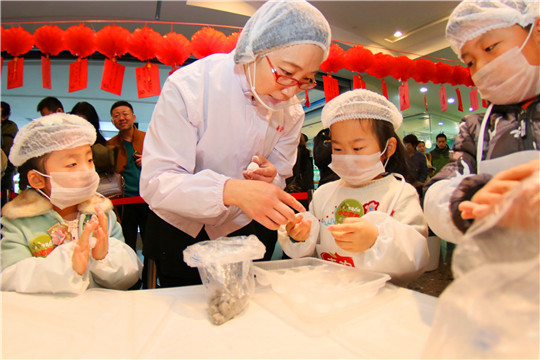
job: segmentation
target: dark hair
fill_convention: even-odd
[[[410,144],[415,148],[416,148],[419,142],[419,141],[416,135],[412,134],[409,134],[403,138],[403,143],[405,144],[409,143]]]
[[[122,106],[126,106],[130,108],[132,112],[134,112],[133,109],[132,105],[129,102],[122,100],[115,102],[112,106],[110,110],[111,116],[113,111],[113,110],[118,107]]]
[[[18,171],[20,175],[20,181],[19,186],[20,190],[26,189],[28,185],[28,178],[27,178],[29,170],[36,170],[42,173],[46,173],[45,165],[45,161],[50,154],[50,153],[29,159],[22,164],[22,165],[18,167]]]
[[[99,117],[96,110],[90,103],[86,102],[78,102],[71,111],[71,114],[77,115],[81,115],[89,122],[94,126],[97,135],[95,143],[98,143],[104,145],[108,144],[106,140],[101,133],[100,128]]]
[[[37,111],[40,112],[45,108],[46,108],[52,112],[57,112],[58,109],[64,110],[62,103],[55,97],[46,97],[39,102],[37,106]]]
[[[446,140],[447,140],[447,136],[443,133],[439,133],[436,137],[436,141],[437,140],[442,137],[443,138]]]
[[[7,102],[1,101],[1,103],[2,117],[7,116],[9,119],[9,117],[11,114],[11,110],[10,106]]]
[[[423,144],[425,145],[425,142],[423,140],[419,140],[418,145],[422,143]]]

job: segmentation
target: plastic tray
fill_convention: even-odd
[[[316,258],[302,258],[296,259],[253,263],[257,282],[262,286],[270,286],[275,293],[279,294],[298,316],[307,322],[317,322],[341,312],[352,309],[365,300],[374,296],[378,291],[391,278],[386,274],[362,270],[337,264]]]

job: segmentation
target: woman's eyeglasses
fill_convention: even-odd
[[[298,86],[300,89],[307,90],[315,88],[317,84],[314,79],[309,79],[309,81],[299,81],[289,76],[284,75],[280,75],[274,67],[267,56],[265,56],[270,66],[272,73],[274,74],[276,83],[285,86]]]

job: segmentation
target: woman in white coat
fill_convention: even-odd
[[[197,271],[183,263],[182,250],[195,242],[226,236],[256,234],[267,247],[266,259],[270,257],[277,238],[276,231],[280,225],[294,218],[294,210],[303,211],[303,206],[283,190],[286,178],[291,176],[304,117],[304,112],[295,94],[316,85],[314,77],[328,53],[330,42],[330,28],[324,17],[315,7],[304,1],[268,1],[249,20],[241,33],[236,49],[231,54],[214,54],[178,70],[166,81],[156,107],[145,139],[141,180],[141,194],[154,212],[148,219],[147,230],[153,243],[152,256],[156,261],[161,286],[177,286],[201,283]],[[253,171],[254,161],[259,168]]]

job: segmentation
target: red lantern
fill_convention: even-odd
[[[156,56],[159,61],[164,64],[170,66],[177,67],[183,64],[189,57],[191,53],[191,48],[189,40],[183,35],[172,32],[164,35],[157,49]]]
[[[434,79],[436,72],[435,64],[431,61],[423,58],[418,58],[420,59],[415,60],[416,66],[416,71],[412,76],[414,80],[418,82],[425,83],[430,81]]]
[[[335,73],[342,69],[345,65],[346,61],[345,56],[345,52],[339,45],[334,43],[330,47],[329,54],[326,60],[320,65],[320,69],[324,72],[329,73]]]
[[[39,28],[35,31],[33,35],[35,43],[42,53],[46,55],[58,55],[64,48],[64,31],[56,25],[46,25]]]
[[[373,53],[369,50],[361,46],[354,46],[346,51],[345,58],[345,67],[349,70],[355,72],[364,72],[372,65],[374,61],[374,57]]]
[[[6,51],[14,57],[18,57],[25,54],[31,50],[34,44],[34,40],[32,34],[20,27],[13,27],[3,31],[1,40],[2,44],[2,50]]]
[[[451,84],[455,86],[458,85],[462,85],[466,84],[470,75],[468,68],[463,67],[458,65],[453,67],[453,71],[451,79]]]
[[[127,46],[127,39],[131,34],[128,30],[117,25],[108,25],[96,33],[96,47],[97,51],[103,54],[108,58],[111,59],[124,55],[128,51]]]
[[[2,27],[4,26],[0,26],[1,32],[0,39],[4,39],[5,33],[6,30]],[[3,41],[1,41],[0,44],[1,51],[5,51],[5,42]]]
[[[436,72],[435,77],[433,82],[437,84],[442,84],[449,83],[451,80],[453,72],[453,68],[451,65],[441,62],[439,62],[435,64],[435,66]]]
[[[129,53],[141,61],[146,61],[151,59],[156,56],[157,49],[162,39],[161,34],[146,26],[141,29],[136,29],[127,39],[127,48]]]
[[[84,25],[85,24],[81,24],[76,26],[72,26],[67,29],[64,34],[64,40],[66,49],[70,51],[74,55],[80,58],[85,58],[92,54],[96,51],[95,32],[90,28]]]
[[[416,65],[414,61],[405,56],[400,56],[395,58],[395,64],[390,70],[390,75],[399,81],[404,82],[408,80],[414,73],[416,69]]]
[[[221,52],[223,48],[227,38],[223,32],[218,31],[211,27],[204,27],[198,31],[192,36],[191,41],[192,53],[196,58],[200,59],[212,54]]]
[[[391,55],[380,53],[374,54],[374,62],[371,67],[370,67],[365,71],[369,74],[377,77],[378,78],[383,78],[390,75],[391,69],[395,66],[396,62],[395,58]]]
[[[225,42],[223,44],[222,50],[219,52],[228,53],[229,53],[235,49],[238,39],[240,35],[240,32],[234,32],[226,38]]]

